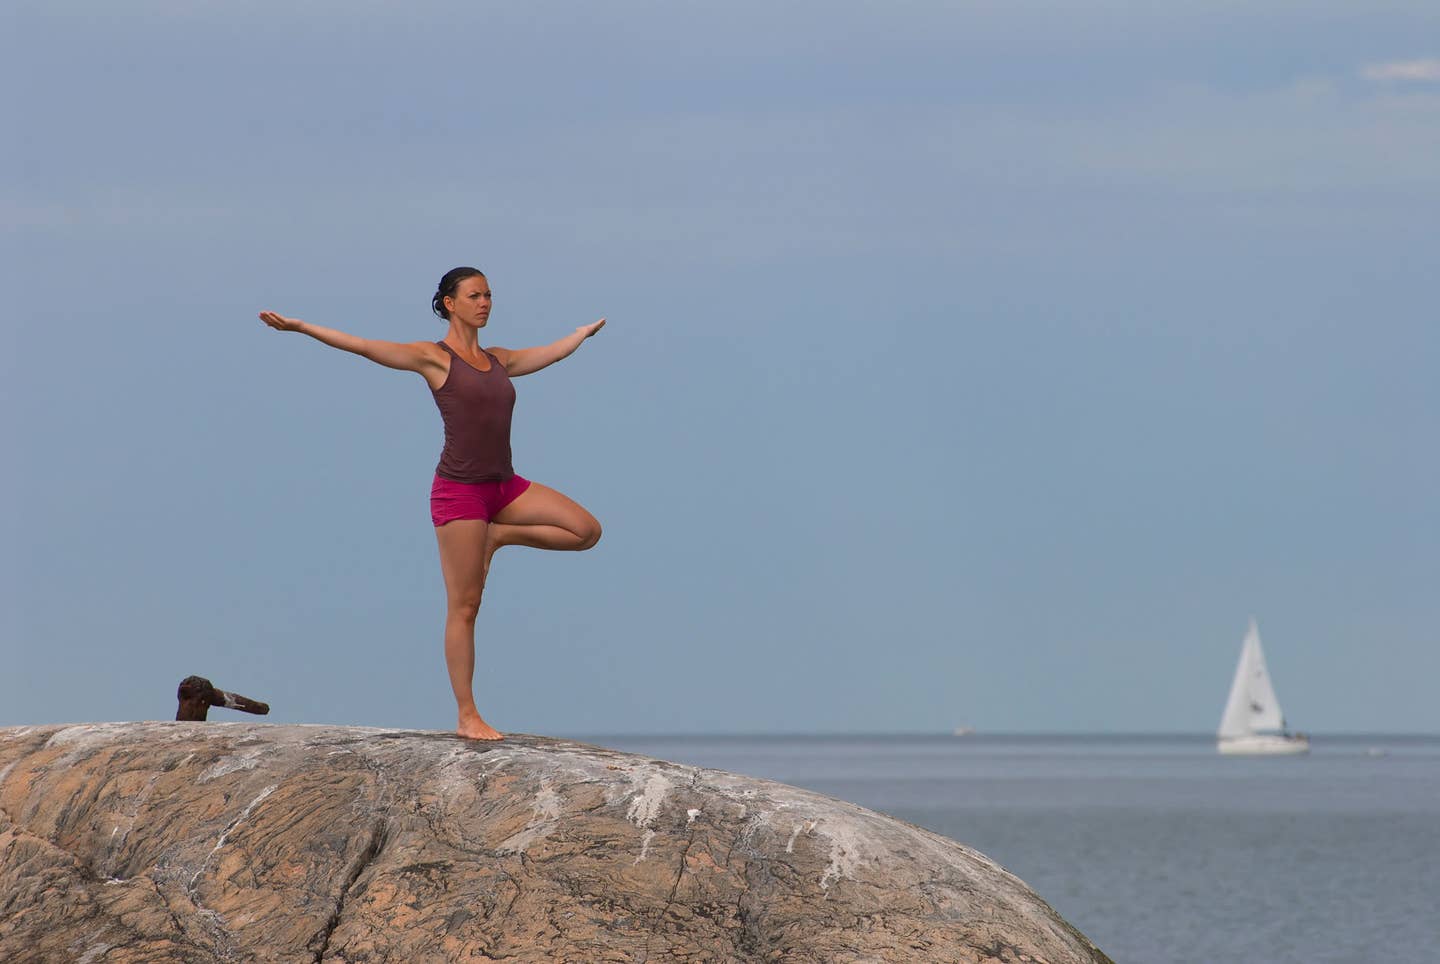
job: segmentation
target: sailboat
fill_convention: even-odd
[[[1308,736],[1288,732],[1265,661],[1256,622],[1252,616],[1242,647],[1241,653],[1218,732],[1217,750],[1223,754],[1250,755],[1303,754],[1309,751]]]

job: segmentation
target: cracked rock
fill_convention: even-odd
[[[719,771],[693,768],[558,739],[513,735],[498,744],[465,741],[449,734],[342,727],[170,722],[0,728],[0,959],[8,962],[511,961],[1027,962],[1108,964],[1108,958],[1015,877],[979,853],[907,823],[793,787]]]

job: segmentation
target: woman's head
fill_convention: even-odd
[[[483,273],[478,268],[463,266],[451,269],[443,275],[432,298],[432,311],[440,318],[450,320],[453,312],[460,311],[467,319],[482,314],[488,319],[490,296],[488,281]]]

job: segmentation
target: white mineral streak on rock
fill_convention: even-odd
[[[748,818],[737,836],[735,849],[757,855],[756,841],[759,834],[765,828],[769,821],[769,814],[762,812],[757,812]]]
[[[97,942],[89,946],[83,956],[77,959],[76,964],[92,964],[112,949],[113,945],[101,942]]]
[[[659,814],[662,802],[672,787],[671,781],[659,772],[652,772],[644,780],[642,785],[638,774],[632,778],[632,790],[638,790],[627,811],[627,819],[642,829],[648,829]]]
[[[637,864],[645,860],[648,854],[648,849],[651,841],[655,835],[655,831],[647,829],[642,836],[642,843],[641,852],[632,863]]]
[[[444,757],[434,761],[433,767],[438,777],[438,782],[442,788],[451,789],[456,782],[462,781],[468,784],[473,782],[469,777],[466,765],[472,760],[472,755],[460,749],[454,749]]]
[[[509,766],[515,759],[515,755],[497,751],[492,751],[485,755],[479,768],[479,776],[485,778]]]
[[[841,878],[853,876],[858,867],[862,854],[863,832],[857,824],[848,821],[841,823],[821,821],[817,831],[829,837],[831,844],[828,864],[820,879],[821,890],[827,890],[831,883]]]
[[[532,818],[522,830],[503,841],[497,848],[498,853],[523,853],[536,840],[545,838],[557,828],[563,809],[563,798],[542,778],[539,791],[532,805]]]
[[[647,858],[650,843],[656,833],[651,826],[659,814],[662,803],[672,787],[671,781],[661,773],[652,772],[642,780],[640,772],[631,776],[631,792],[637,791],[627,811],[627,819],[643,830],[641,852],[633,863],[638,863]]]
[[[5,768],[0,768],[0,785],[3,785],[5,779],[18,761],[18,759],[3,767]]]
[[[120,825],[116,825],[111,835],[109,852],[102,875],[112,876],[116,858],[135,826],[140,810],[148,800],[160,776],[158,772],[150,777],[144,788],[129,801],[129,820],[122,833]],[[120,833],[119,841],[114,840],[116,833]]]
[[[214,855],[222,848],[231,833],[249,816],[256,806],[269,796],[278,788],[278,784],[272,784],[264,788],[225,829],[220,835],[215,846],[207,855],[189,882],[189,888],[193,888],[200,875],[204,872]]]
[[[442,803],[447,808],[453,805],[458,798],[467,793],[479,793],[488,779],[511,764],[515,758],[514,754],[503,750],[493,750],[479,757],[471,750],[463,747],[452,750],[433,762],[437,776],[435,783],[439,791]]]
[[[754,811],[740,831],[736,843],[737,850],[758,855],[769,848],[780,849],[778,832],[787,834],[783,850],[791,855],[800,834],[817,834],[829,842],[829,860],[819,879],[821,890],[827,890],[835,881],[854,876],[868,854],[885,848],[872,846],[868,838],[872,819],[858,807],[826,799],[793,787],[773,784],[756,804],[770,806],[770,811]],[[718,774],[715,788],[727,794],[741,809],[742,817],[748,811],[735,798],[753,799],[758,791],[744,786],[732,774]]]
[[[809,833],[815,829],[816,825],[815,821],[804,821],[793,826],[792,832],[787,842],[785,849],[786,853],[793,853],[795,842],[801,832]]]
[[[62,768],[70,765],[85,757],[89,751],[112,744],[120,728],[127,725],[120,723],[107,723],[105,724],[88,724],[69,726],[53,734],[46,743],[45,747],[72,747],[71,751],[58,758],[53,765],[57,768]]]
[[[91,749],[113,745],[129,734],[144,732],[147,742],[154,744],[184,742],[194,738],[196,726],[203,732],[206,728],[218,728],[221,724],[160,722],[143,723],[110,722],[106,723],[77,724],[63,727],[51,735],[44,747],[73,747],[74,751],[59,758],[52,765],[69,764],[82,757]],[[15,729],[6,729],[7,737],[16,733]],[[29,730],[43,730],[45,727],[33,727]]]
[[[227,774],[243,770],[253,770],[259,765],[260,759],[264,752],[263,748],[257,748],[241,754],[222,758],[205,770],[198,778],[197,783],[204,784]]]
[[[94,724],[79,724],[64,727],[53,734],[46,742],[45,747],[49,747],[106,743],[110,742],[110,738],[125,724],[115,723],[98,723]]]

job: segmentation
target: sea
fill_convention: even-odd
[[[975,734],[885,736],[615,736],[586,738],[592,742],[667,760],[768,778],[859,804],[943,834],[989,856],[1015,874],[1119,964],[1396,964],[1440,964],[1440,736],[1315,736],[1307,756],[1274,758],[1220,757],[1211,736],[1012,736]]]

